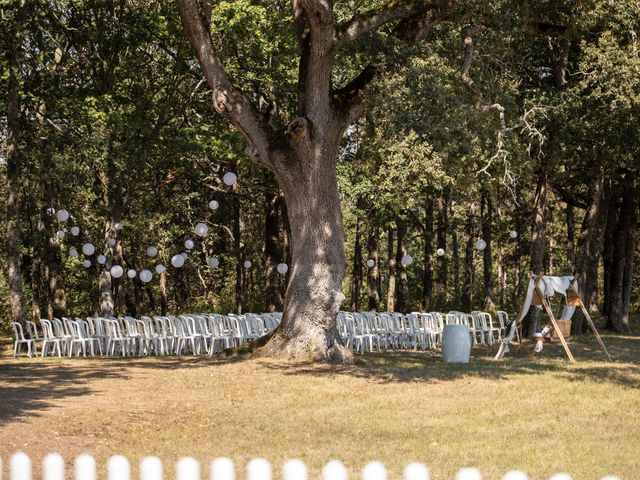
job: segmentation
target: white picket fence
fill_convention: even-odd
[[[42,480],[63,480],[71,477],[65,474],[65,464],[63,458],[55,452],[44,457],[42,465]],[[26,454],[19,452],[11,457],[9,467],[9,480],[32,480],[32,461]],[[107,480],[131,480],[131,471],[129,461],[123,456],[117,455],[111,457],[107,463]],[[80,455],[75,460],[73,468],[76,480],[96,480],[97,476],[96,462],[91,455]],[[186,457],[179,460],[176,465],[176,480],[201,480],[201,465],[194,458]],[[159,458],[150,456],[143,459],[139,466],[139,480],[163,480],[163,465]],[[211,462],[210,480],[235,480],[235,465],[229,458],[217,458]],[[267,460],[258,458],[250,461],[247,466],[247,480],[272,480],[272,467]],[[307,480],[308,474],[305,464],[299,460],[288,460],[282,467],[283,480]],[[331,461],[324,466],[322,473],[322,480],[348,480],[347,469],[338,461]],[[427,480],[431,478],[429,469],[423,463],[409,463],[403,471],[403,480]],[[370,462],[363,468],[361,475],[361,480],[387,480],[387,469],[379,462]],[[481,472],[474,468],[463,468],[456,475],[454,480],[482,480]],[[528,480],[528,476],[524,472],[512,470],[502,476],[502,480]],[[571,475],[564,473],[559,473],[551,476],[549,480],[572,480]],[[622,480],[616,476],[606,476],[600,480]],[[2,480],[2,459],[0,459],[0,480]]]

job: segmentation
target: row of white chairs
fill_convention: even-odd
[[[450,311],[449,313],[431,312],[413,312],[409,314],[382,312],[339,312],[337,319],[338,329],[346,345],[358,353],[364,353],[368,351],[382,351],[390,349],[432,349],[441,346],[443,327],[448,324],[467,325],[472,343],[491,346],[505,337],[509,318],[507,312],[497,311],[498,324],[494,326],[492,314],[486,312],[474,311],[469,314],[457,311]]]
[[[31,357],[38,354],[38,344],[42,358],[50,354],[73,356],[102,355],[116,356],[177,355],[185,353],[213,355],[223,349],[237,347],[250,340],[258,338],[272,331],[278,326],[281,319],[281,313],[255,314],[248,313],[243,315],[198,314],[193,315],[141,317],[139,320],[132,317],[110,318],[94,317],[82,318],[41,319],[39,329],[33,321],[26,322],[26,333],[20,323],[12,322],[15,337],[14,356],[19,356],[24,345],[27,349],[27,355]]]

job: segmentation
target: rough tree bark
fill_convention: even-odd
[[[471,311],[472,309],[474,274],[474,261],[475,223],[475,217],[477,209],[477,205],[474,201],[470,201],[469,206],[467,211],[466,228],[465,260],[463,294],[463,307],[465,311]]]
[[[233,84],[216,54],[208,27],[208,19],[203,17],[197,0],[177,0],[185,32],[196,53],[208,83],[212,90],[215,109],[243,134],[248,143],[246,153],[251,160],[273,171],[286,201],[291,229],[291,273],[287,290],[283,319],[279,328],[262,349],[267,355],[335,361],[350,361],[351,353],[344,346],[336,328],[335,317],[344,299],[341,287],[345,272],[344,242],[337,182],[336,166],[341,138],[348,126],[365,111],[366,105],[360,93],[377,72],[370,64],[342,88],[336,89],[332,86],[332,68],[340,48],[354,43],[374,30],[394,20],[410,19],[411,24],[398,29],[404,38],[416,37],[447,16],[454,1],[398,2],[394,1],[365,13],[360,13],[343,23],[338,23],[333,14],[333,2],[325,0],[292,0],[293,19],[300,49],[297,101],[297,117],[291,121],[286,129],[276,128],[267,113],[259,112],[250,99]]]
[[[573,272],[575,269],[575,221],[574,206],[567,202],[565,212],[566,216],[567,232],[566,252],[567,256],[567,263],[569,270]]]
[[[265,294],[265,308],[267,312],[282,311],[283,301],[280,285],[280,277],[277,271],[277,266],[280,262],[284,261],[282,244],[280,240],[281,233],[280,220],[279,195],[276,191],[269,191],[265,197],[265,243],[264,252],[265,272],[264,276]]]
[[[380,280],[379,257],[379,228],[370,223],[368,227],[368,239],[367,244],[368,254],[368,258],[374,262],[374,265],[368,269],[367,277],[368,297],[368,309],[372,311],[378,311],[380,306],[379,284]],[[373,214],[368,217],[373,219]]]
[[[398,226],[397,231],[396,267],[397,273],[397,295],[395,309],[400,312],[407,313],[410,307],[410,302],[409,291],[406,267],[402,260],[402,259],[407,253],[407,248],[406,244],[407,240],[407,232],[406,221],[400,218],[397,222]]]
[[[361,220],[359,216],[356,219],[356,227],[354,245],[354,247],[351,293],[351,311],[358,311],[360,304],[360,293],[362,288],[363,278],[362,274],[363,268],[361,237]]]
[[[448,215],[449,203],[448,194],[444,193],[436,200],[437,212],[436,241],[436,248],[446,250],[446,236],[448,228]],[[447,300],[446,296],[447,292],[447,255],[437,257],[436,262],[436,280],[435,282],[436,296],[440,305],[444,305]]]
[[[424,234],[423,267],[422,292],[421,307],[422,311],[429,311],[432,305],[433,283],[433,269],[432,265],[433,249],[433,222],[434,206],[432,196],[428,195],[425,204],[425,215]]]
[[[493,271],[492,239],[493,206],[490,194],[484,189],[481,198],[481,205],[482,239],[486,242],[486,246],[483,252],[483,272],[485,299],[484,309],[491,312],[495,310],[494,292]]]
[[[394,247],[394,238],[395,230],[390,228],[388,231],[387,242],[388,275],[387,300],[386,305],[386,309],[389,313],[395,311],[396,285],[396,263]]]

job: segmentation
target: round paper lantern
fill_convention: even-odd
[[[176,254],[178,255],[174,255],[171,259],[171,263],[174,267],[179,268],[180,268],[184,265],[185,261],[184,255],[180,254]]]
[[[233,186],[237,181],[237,175],[232,172],[228,172],[224,174],[223,178],[223,182],[228,186]]]
[[[65,235],[65,232],[61,230],[60,230],[56,232],[56,236],[61,239],[63,239]]]
[[[208,227],[206,224],[202,223],[198,223],[195,227],[195,234],[201,237],[203,237],[207,235],[208,231]]]
[[[70,255],[68,256],[74,257],[78,256],[78,253],[76,249],[70,249],[68,253]]]
[[[136,277],[137,273],[136,270],[132,269],[129,269],[127,272],[127,274],[128,278],[132,279]]]
[[[112,247],[116,245],[116,240],[113,238],[109,238],[107,241],[108,246]]]
[[[124,272],[123,268],[119,265],[115,265],[111,267],[110,272],[111,276],[115,278],[121,278],[124,273]]]
[[[208,265],[212,268],[217,268],[219,265],[219,259],[216,257],[212,257],[207,260]]]
[[[368,259],[366,263],[367,267],[371,268],[375,265],[375,261],[372,259]]]
[[[219,202],[215,200],[211,200],[208,205],[210,209],[215,210],[219,208]]]
[[[72,227],[71,227],[70,231],[73,236],[75,236],[79,235],[80,231],[79,227],[75,226],[74,226]]]
[[[101,254],[102,255],[98,255],[96,259],[99,264],[105,264],[106,262],[106,258],[105,256]]]
[[[277,265],[277,272],[283,275],[288,271],[288,265],[285,263],[281,263]]]
[[[88,268],[91,266],[91,261],[89,260],[84,260],[83,263],[83,267]]]
[[[184,244],[185,248],[188,250],[193,249],[194,245],[194,242],[191,240],[186,240]]]
[[[406,266],[411,265],[413,261],[413,259],[411,256],[407,254],[408,255],[404,255],[401,260],[401,263]]]
[[[117,232],[118,231],[122,229],[121,223],[117,222],[114,224],[114,228]]]
[[[188,254],[186,252],[182,252],[180,255],[185,259],[185,262],[188,258]]]
[[[161,274],[165,272],[166,271],[166,267],[162,264],[157,264],[159,265],[156,265],[155,269],[158,274]]]
[[[153,277],[153,276],[152,272],[146,269],[145,269],[140,272],[139,276],[141,281],[145,283],[147,283],[151,281]]]
[[[517,238],[518,234],[518,232],[514,230],[511,230],[509,234],[511,239],[513,239]]]
[[[93,254],[95,251],[95,247],[90,243],[85,243],[82,247],[82,251],[84,255],[89,256],[93,255]]]
[[[483,251],[486,247],[486,242],[482,239],[480,239],[475,242],[475,248],[480,251]]]
[[[148,256],[153,258],[154,257],[157,255],[158,251],[158,250],[155,246],[151,246],[147,248],[146,252]]]
[[[252,264],[253,263],[249,260],[246,260],[243,265],[244,265],[244,268],[247,269],[251,268]]]
[[[445,255],[445,250],[443,248],[439,248],[438,250],[437,248],[436,254],[441,257]]]
[[[69,214],[67,210],[63,209],[62,209],[57,212],[56,216],[58,220],[58,221],[63,222],[67,221],[69,218]]]

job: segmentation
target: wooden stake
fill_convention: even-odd
[[[564,337],[548,304],[544,295],[539,286],[539,278],[535,282],[535,287],[542,300],[542,305],[545,311],[549,317],[556,332],[570,361],[573,363],[577,363],[573,356]]]
[[[605,346],[603,341],[598,332],[589,314],[582,301],[580,296],[580,307],[582,311],[584,316],[587,320],[600,346],[606,355],[609,362],[613,362],[613,361],[608,351]]]

